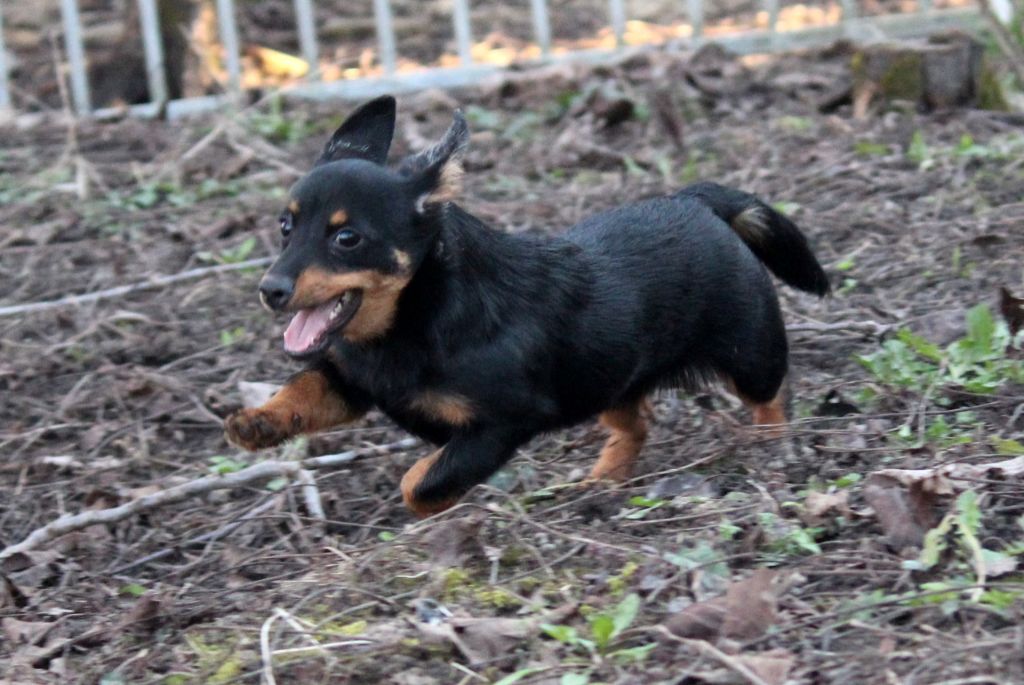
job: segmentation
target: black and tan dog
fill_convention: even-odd
[[[248,449],[268,448],[301,433],[321,431],[358,418],[375,405],[403,428],[442,447],[412,466],[401,481],[404,502],[419,516],[443,510],[509,460],[517,448],[535,435],[595,417],[611,432],[591,475],[616,480],[627,478],[647,433],[641,409],[649,392],[668,386],[693,387],[706,380],[721,379],[752,408],[755,424],[782,424],[785,419],[779,393],[787,368],[787,343],[777,298],[766,268],[790,285],[822,296],[830,283],[795,224],[750,194],[708,183],[695,184],[673,195],[629,204],[588,218],[559,237],[541,238],[509,235],[488,227],[455,203],[461,171],[459,159],[470,137],[461,113],[438,144],[390,169],[384,166],[396,123],[394,98],[383,96],[358,108],[333,135],[312,171],[295,185],[280,221],[284,251],[260,282],[260,298],[270,310],[295,312],[284,334],[285,351],[310,363],[264,406],[240,411],[226,419],[228,439]]]

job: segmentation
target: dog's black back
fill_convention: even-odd
[[[468,399],[475,410],[474,423],[499,426],[505,441],[515,446],[541,432],[577,423],[608,409],[637,402],[659,386],[693,387],[710,378],[726,378],[745,399],[759,403],[774,399],[787,371],[787,343],[777,297],[765,266],[732,227],[714,209],[718,188],[743,205],[728,204],[735,216],[754,206],[769,219],[763,239],[767,248],[773,245],[772,227],[783,217],[751,196],[703,183],[676,195],[637,202],[590,217],[559,237],[512,236],[489,228],[452,203],[437,214],[440,239],[402,295],[392,334],[372,345],[335,342],[336,358],[343,359],[347,377],[405,429],[443,445],[460,429],[410,409],[410,400],[423,386]],[[512,451],[503,448],[501,461],[478,460],[438,475],[438,497],[467,488],[498,467]],[[828,282],[806,245],[786,253],[787,267],[823,295]],[[422,483],[420,497],[431,499],[431,481]]]

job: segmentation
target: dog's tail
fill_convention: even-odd
[[[702,182],[686,187],[677,194],[679,198],[692,198],[708,206],[716,215],[727,223],[769,270],[784,282],[798,289],[823,296],[830,292],[830,284],[827,276],[814,255],[804,235],[791,220],[751,194],[709,182]]]

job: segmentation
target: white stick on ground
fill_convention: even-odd
[[[0,317],[4,317],[70,306],[75,306],[100,300],[123,296],[138,291],[161,287],[214,274],[265,266],[272,262],[274,258],[258,258],[241,262],[196,268],[173,274],[155,276],[144,281],[89,293],[68,296],[53,300],[0,307]]]
[[[35,548],[60,536],[95,525],[115,523],[147,510],[174,503],[202,494],[216,490],[240,487],[257,481],[280,477],[295,479],[305,470],[311,471],[343,464],[364,457],[386,454],[407,449],[417,445],[419,441],[412,437],[388,444],[296,461],[266,461],[236,472],[228,474],[204,477],[133,500],[117,507],[63,516],[31,532],[24,540],[0,550],[0,560]]]

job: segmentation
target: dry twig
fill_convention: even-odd
[[[67,296],[53,300],[0,307],[0,317],[12,316],[83,304],[126,295],[139,291],[157,288],[214,274],[223,273],[268,265],[273,259],[268,257],[248,260],[242,262],[195,268],[174,274],[154,276],[147,280],[90,293]]]
[[[31,532],[22,542],[11,545],[0,551],[0,561],[15,554],[25,552],[66,534],[94,525],[115,523],[139,513],[213,491],[243,486],[258,481],[279,477],[297,478],[303,470],[315,470],[344,464],[359,458],[390,453],[410,448],[418,443],[416,439],[408,438],[393,443],[296,461],[265,461],[234,473],[204,477],[133,500],[117,507],[84,512],[73,515],[65,515]]]
[[[659,625],[656,630],[667,639],[695,648],[700,652],[715,659],[747,680],[752,685],[768,685],[768,683],[740,661],[720,650],[708,642],[698,639],[679,637],[670,632],[665,626]]]

